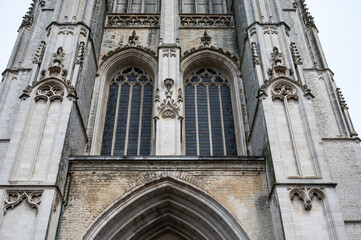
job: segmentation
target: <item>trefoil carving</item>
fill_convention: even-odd
[[[224,28],[233,27],[234,25],[233,19],[231,15],[197,15],[192,15],[186,14],[188,15],[181,15],[180,18],[180,28],[208,28],[206,27],[215,28],[213,27]]]
[[[310,211],[312,208],[312,199],[313,201],[314,197],[318,197],[319,199],[324,200],[326,197],[326,195],[324,191],[320,188],[306,188],[294,187],[296,188],[289,189],[289,194],[291,201],[292,201],[297,198],[303,201],[304,203],[304,207],[306,211]]]
[[[159,19],[159,15],[140,15],[136,14],[138,15],[107,15],[106,22],[106,27],[123,27],[144,28],[154,28],[154,27],[158,28],[159,26],[160,21]]]
[[[285,100],[293,99],[298,100],[299,98],[297,91],[292,85],[285,83],[278,83],[280,84],[276,84],[274,88],[271,91],[273,101],[274,100],[276,99]]]
[[[35,101],[37,101],[41,99],[46,101],[50,100],[51,101],[57,100],[55,99],[62,101],[63,99],[64,93],[64,89],[58,84],[54,82],[50,82],[50,83],[44,85],[39,88],[36,92]]]
[[[33,208],[36,210],[36,214],[39,210],[40,205],[41,203],[43,191],[7,191],[5,197],[3,210],[5,215],[9,208],[13,208],[12,209],[18,205],[24,200]]]

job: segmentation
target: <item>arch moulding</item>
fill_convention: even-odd
[[[157,60],[155,57],[143,50],[135,47],[130,47],[121,50],[118,52],[114,53],[103,62],[101,64],[97,73],[97,77],[95,81],[92,104],[91,107],[92,112],[95,112],[95,117],[91,118],[88,124],[88,128],[92,137],[91,140],[91,144],[90,155],[100,155],[100,148],[102,140],[102,136],[104,125],[104,118],[106,109],[108,94],[108,83],[117,72],[122,69],[129,66],[141,68],[152,78],[155,84],[157,81]]]
[[[187,239],[207,239],[214,240],[218,239],[239,240],[246,240],[250,239],[245,231],[233,216],[228,211],[225,207],[203,190],[173,176],[164,176],[134,189],[108,207],[95,221],[88,229],[84,235],[83,240],[113,239],[125,239],[129,240],[134,239],[151,239],[156,235],[166,232],[173,232]]]

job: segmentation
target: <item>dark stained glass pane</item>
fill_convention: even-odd
[[[199,151],[200,155],[207,156],[211,155],[210,154],[209,135],[208,120],[207,99],[206,91],[206,87],[201,85],[197,88],[197,97],[198,115],[198,119],[199,141]]]
[[[153,89],[152,85],[148,84],[144,87],[143,104],[143,108],[141,138],[140,155],[141,155],[145,156],[150,155],[151,139],[151,132],[152,112],[152,103]]]
[[[120,156],[124,155],[124,149],[126,133],[127,122],[128,110],[129,98],[130,86],[128,85],[123,85],[121,89],[121,93],[120,97],[118,114],[117,129],[115,142],[114,155],[119,156]]]
[[[186,155],[189,156],[196,156],[197,154],[196,133],[195,108],[194,93],[194,89],[195,88],[190,85],[189,85],[185,87],[185,121],[186,149]]]
[[[237,147],[235,135],[233,116],[232,110],[232,106],[230,90],[228,86],[222,86],[221,89],[222,106],[223,112],[224,125],[227,156],[236,156],[237,154]]]
[[[223,145],[222,129],[221,122],[220,104],[219,100],[218,87],[217,87],[213,85],[209,87],[209,91],[210,111],[211,118],[212,134],[213,156],[224,156]]]
[[[105,120],[103,136],[103,139],[101,151],[101,155],[109,155],[111,154],[112,142],[114,126],[115,117],[117,100],[118,90],[119,88],[117,84],[113,84],[109,86],[109,94],[108,98],[106,115]]]
[[[141,86],[137,84],[138,85],[134,85],[132,92],[131,112],[130,119],[129,129],[128,142],[127,155],[137,155],[138,144],[139,124],[140,113],[141,93]]]

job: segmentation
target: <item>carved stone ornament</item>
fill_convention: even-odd
[[[271,79],[281,76],[287,76],[288,74],[287,68],[284,64],[284,59],[283,52],[282,54],[276,46],[275,46],[271,55],[273,63],[272,64],[272,68],[269,68],[267,72]],[[289,75],[291,75],[294,73],[291,71],[289,71]]]
[[[27,28],[28,29],[32,26],[34,19],[34,8],[36,1],[37,0],[33,0],[27,12],[23,18],[22,22],[19,28],[19,30],[23,28]]]
[[[160,102],[160,91],[158,87],[155,92],[154,102]]]
[[[213,27],[222,28],[234,27],[233,17],[230,15],[192,15],[186,14],[188,15],[180,15],[180,28],[208,28],[206,27],[215,28]]]
[[[252,60],[254,65],[259,65],[261,64],[260,57],[258,51],[257,46],[258,45],[254,42],[251,43],[252,56]]]
[[[275,85],[271,91],[272,97],[273,100],[278,99],[282,100],[286,100],[293,99],[298,100],[299,96],[298,98],[297,90],[291,85],[286,83],[279,83]]]
[[[272,34],[270,35],[274,34],[278,34],[277,27],[267,26],[265,27],[263,27],[263,33],[266,34]]]
[[[302,65],[303,63],[303,62],[298,49],[295,43],[293,42],[292,42],[290,47],[291,49],[291,51],[293,59],[295,65]]]
[[[136,31],[134,29],[131,35],[128,40],[129,45],[134,46],[138,43],[138,41],[139,37],[136,35]]]
[[[340,88],[337,88],[336,90],[338,98],[340,104],[342,109],[348,109],[348,107],[346,101]]]
[[[107,15],[106,19],[106,23],[105,26],[108,27],[124,27],[143,28],[154,28],[154,27],[158,28],[160,22],[159,15]]]
[[[44,54],[46,46],[46,42],[45,41],[41,41],[41,43],[40,43],[34,58],[33,61],[34,64],[41,64]]]
[[[289,193],[290,199],[293,201],[296,197],[304,202],[304,207],[306,211],[310,211],[312,208],[312,201],[315,196],[322,200],[323,200],[326,198],[326,194],[325,193],[322,189],[318,188],[306,188],[294,187],[296,188],[289,189]]]
[[[166,57],[176,57],[176,50],[174,49],[163,49],[162,52],[163,50],[163,55],[161,56]]]
[[[43,192],[41,191],[7,191],[6,194],[4,201],[4,205],[3,209],[4,213],[5,214],[9,208],[13,208],[12,209],[18,205],[24,200],[33,208],[38,212],[42,197]]]
[[[164,80],[164,85],[166,89],[165,94],[166,98],[162,100],[164,101],[157,107],[159,113],[162,118],[176,118],[177,114],[178,115],[180,108],[172,97],[173,93],[174,92],[170,90],[172,89],[174,84],[174,80],[170,78],[168,78]]]
[[[306,26],[316,27],[315,23],[314,18],[309,11],[309,9],[307,5],[305,0],[300,0],[301,2],[301,8],[303,16],[303,19]]]
[[[211,38],[205,30],[202,38],[201,36],[201,41],[203,45],[203,46],[207,47],[210,46],[211,40]]]
[[[58,84],[54,82],[49,82],[49,83],[42,86],[36,91],[35,101],[37,101],[41,99],[46,101],[50,100],[51,101],[57,100],[55,99],[62,101],[63,99],[64,93],[64,89]]]
[[[179,88],[178,91],[178,102],[183,102],[184,100],[183,96],[183,92],[182,88]]]
[[[80,42],[79,46],[78,47],[76,57],[75,64],[81,64],[79,65],[83,64],[84,59],[85,43],[86,42]]]

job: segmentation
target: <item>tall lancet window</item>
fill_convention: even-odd
[[[101,151],[101,155],[113,155],[117,156],[128,155],[150,155],[151,128],[152,110],[153,82],[147,73],[140,69],[135,67],[130,67],[120,71],[110,82],[108,98]]]
[[[189,155],[214,156],[233,156],[237,155],[237,147],[235,135],[230,88],[229,81],[220,73],[208,68],[203,68],[191,74],[185,81],[185,114],[186,154]]]

